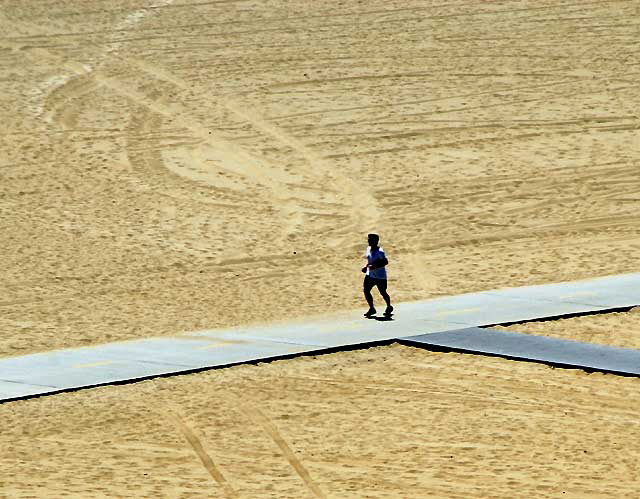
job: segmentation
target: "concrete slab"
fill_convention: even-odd
[[[402,343],[415,346],[470,353],[474,353],[504,357],[514,359],[539,362],[566,367],[571,367],[589,370],[636,376],[640,375],[640,350],[612,347],[574,341],[486,328],[476,327],[438,333],[399,338]]]
[[[364,322],[360,313],[355,312],[338,320],[330,316],[323,320],[227,330],[205,330],[189,334],[229,340],[239,339],[280,342],[314,346],[333,347],[367,341],[375,341],[392,338],[407,331],[436,332],[468,326],[488,325],[605,310],[609,308],[640,304],[640,273],[621,276],[622,292],[615,287],[615,276],[568,283],[564,283],[480,292],[398,304],[395,308],[393,321],[386,322],[370,320]],[[600,304],[581,303],[576,299],[580,296],[597,297]],[[380,305],[379,312],[384,310]]]
[[[291,346],[317,348],[332,348],[342,346],[393,339],[409,331],[433,332],[448,330],[469,324],[439,321],[431,321],[405,314],[402,307],[398,306],[400,312],[393,321],[387,321],[372,319],[367,319],[361,316],[357,318],[338,322],[328,320],[311,322],[304,324],[295,324],[247,329],[198,331],[188,335],[194,337],[205,337],[214,341],[234,341],[252,343],[274,343]]]
[[[479,331],[469,336],[472,327],[581,313],[640,304],[640,273],[567,283],[504,289],[397,304],[392,322],[362,318],[362,311],[336,314],[310,321],[296,321],[257,327],[199,331],[175,337],[157,338],[41,353],[0,360],[0,401],[103,384],[129,382],[145,378],[270,359],[337,348],[345,348],[401,338],[427,336],[432,343],[441,337],[458,343],[450,348],[466,349],[464,341],[475,341],[474,346],[481,340],[489,343],[483,347],[487,353],[536,360],[532,350],[548,356],[537,360],[571,365],[576,355],[597,360],[596,350],[585,350],[575,344],[545,348],[549,343],[531,345],[528,335],[512,336],[506,334],[493,338],[484,328],[484,336],[478,337]],[[636,361],[626,355],[616,357],[617,367]],[[461,329],[468,332],[463,335],[449,331]]]
[[[139,379],[167,374],[283,356],[307,351],[310,347],[259,342],[230,341],[216,342],[207,339],[177,338],[153,338],[146,340],[109,344],[100,346],[54,351],[10,358],[0,361],[0,377],[14,393],[17,384],[42,386],[57,390],[102,384],[131,379]]]
[[[137,379],[179,370],[185,370],[185,367],[168,364],[144,362],[138,362],[114,359],[100,353],[100,349],[96,349],[89,355],[82,349],[66,350],[30,355],[7,359],[0,363],[0,378],[9,382],[48,386],[57,390],[62,389],[87,386],[119,381],[125,379]]]
[[[515,296],[506,292],[482,292],[414,303],[414,307],[424,318],[477,326],[498,324],[526,320],[597,311],[606,309],[608,307],[582,304],[570,302],[550,301],[543,299],[532,299],[525,297]]]
[[[0,380],[0,401],[10,399],[19,398],[48,393],[56,390],[56,388],[39,385],[32,385],[23,383],[4,381],[6,380]]]
[[[626,274],[596,278],[578,281],[529,286],[517,288],[508,288],[486,292],[492,295],[523,299],[529,301],[545,301],[559,303],[572,303],[594,307],[608,308],[634,306],[640,304],[640,273]]]
[[[154,338],[133,342],[106,345],[100,349],[102,354],[114,360],[134,362],[148,362],[173,365],[179,367],[190,369],[196,369],[208,366],[214,366],[245,362],[303,352],[318,348],[291,343],[284,344],[268,341],[236,339],[222,339],[203,336],[184,335],[175,337],[161,338]]]

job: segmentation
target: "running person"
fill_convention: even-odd
[[[377,286],[378,290],[386,303],[385,316],[390,316],[393,310],[391,303],[390,297],[387,293],[387,276],[385,266],[389,264],[383,249],[378,246],[379,238],[378,234],[368,234],[368,246],[365,256],[368,262],[366,266],[361,269],[365,275],[363,287],[366,300],[369,306],[369,310],[363,316],[370,317],[376,314],[373,302],[373,297],[371,293],[372,288]]]

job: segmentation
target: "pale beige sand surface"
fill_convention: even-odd
[[[0,356],[310,315],[362,306],[360,268],[366,232],[377,231],[390,258],[390,291],[395,301],[639,271],[640,233],[638,1],[342,1],[0,0]],[[638,380],[479,357],[435,353],[397,346],[228,370],[0,405],[0,498],[390,497],[475,498],[636,498],[638,487]],[[613,342],[623,328],[636,329],[635,317],[549,326],[545,333],[579,338],[581,328]]]
[[[568,2],[549,1],[453,2],[371,0],[366,2],[252,1],[194,2],[184,0],[48,1],[0,0],[0,308],[0,355],[15,355],[58,348],[295,317],[362,306],[360,267],[366,232],[377,231],[390,258],[390,290],[395,301],[636,271],[640,262],[639,114],[638,1]]]
[[[109,387],[0,405],[3,429],[0,433],[0,497],[7,498],[286,498],[501,498],[635,498],[638,490],[640,422],[639,379],[551,368],[547,366],[479,356],[437,353],[395,345],[384,347],[233,368],[118,387]]]
[[[631,311],[584,316],[552,321],[533,322],[513,325],[507,327],[497,326],[495,328],[530,334],[535,334],[558,338],[625,348],[640,349],[640,307],[635,307]]]

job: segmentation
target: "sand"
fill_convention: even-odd
[[[571,280],[638,271],[640,260],[640,181],[638,1],[367,2],[126,0],[99,2],[0,0],[0,356],[294,318],[363,307],[360,270],[367,232],[377,231],[390,260],[389,292],[396,302],[506,287]],[[2,405],[0,497],[314,497],[634,497],[637,486],[637,381],[468,356],[433,354],[402,346],[229,370],[130,387],[118,387]],[[637,346],[637,316],[626,315],[514,329],[632,347]],[[208,452],[215,466],[204,467],[195,450]]]
[[[183,1],[33,2],[3,0],[0,11],[1,96],[0,226],[2,271],[0,356],[297,317],[362,306],[360,268],[368,231],[378,232],[389,256],[390,292],[396,301],[637,271],[640,265],[640,207],[637,26],[631,22],[640,7],[636,0],[578,4],[538,1],[463,3],[401,2],[187,2]]]
[[[294,498],[311,497],[354,498],[584,498],[634,497],[638,491],[639,379],[553,368],[542,365],[479,356],[437,353],[396,345],[208,372],[117,387],[107,387],[0,406],[3,428],[0,438],[3,498],[74,498],[135,497],[172,498]]]

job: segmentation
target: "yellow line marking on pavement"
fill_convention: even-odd
[[[354,324],[349,324],[345,325],[343,329],[350,330],[360,330],[364,328],[363,324],[353,323]]]
[[[112,360],[105,360],[107,361],[92,362],[94,363],[79,364],[72,366],[75,368],[86,368],[102,366],[107,365],[114,363],[114,361]]]
[[[234,343],[228,342],[215,342],[210,344],[195,348],[199,350],[210,349],[225,346],[227,346]]]
[[[440,312],[436,314],[436,317],[442,317],[454,315],[459,315],[471,312],[474,312],[483,310],[483,307],[476,307],[472,308],[463,309],[451,310],[447,310]]]

